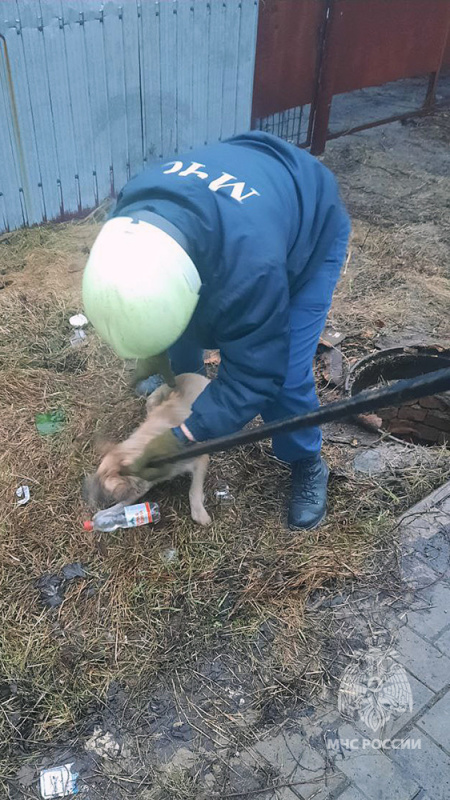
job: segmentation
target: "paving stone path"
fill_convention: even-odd
[[[368,654],[370,663],[364,674],[357,663],[344,684],[343,710],[335,698],[298,722],[290,731],[284,729],[262,740],[240,755],[240,760],[254,767],[275,769],[277,773],[277,790],[251,793],[254,800],[275,797],[279,800],[421,800],[450,800],[450,482],[409,511],[401,522],[402,543],[401,564],[403,580],[414,596],[413,610],[396,615],[396,624],[388,623],[393,642],[393,655],[388,657],[381,647]],[[386,722],[380,726],[379,706]]]

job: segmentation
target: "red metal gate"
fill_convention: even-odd
[[[253,118],[261,118],[291,108],[311,103],[315,92],[318,74],[321,36],[324,24],[327,4],[326,0],[261,0],[259,13],[253,98]]]
[[[443,63],[450,59],[450,45],[446,48],[450,23],[450,2],[446,0],[261,0],[256,57],[253,103],[253,120],[299,106],[311,104],[310,124],[306,143],[315,154],[323,152],[327,138],[333,138],[341,133],[327,134],[332,96],[405,78],[428,75],[430,79],[425,101],[421,109],[363,125],[359,129],[419,113],[427,113],[433,105],[437,80]]]

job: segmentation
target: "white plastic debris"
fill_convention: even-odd
[[[224,688],[224,690],[227,695],[230,699],[235,699],[241,697],[243,693],[243,687],[239,686],[235,688],[230,686]]]
[[[40,789],[41,795],[44,800],[49,800],[52,798],[59,798],[78,793],[78,785],[77,787],[78,774],[72,771],[73,764],[69,763],[64,765],[41,770],[40,775]]]
[[[74,334],[70,339],[70,344],[74,347],[75,347],[81,344],[86,338],[86,332],[81,328],[76,328]]]
[[[121,748],[119,743],[114,738],[110,732],[104,732],[100,727],[96,726],[91,737],[85,742],[85,750],[94,754],[104,759],[109,759],[111,760],[119,756]]]
[[[28,503],[30,499],[30,490],[28,485],[20,485],[16,490],[16,494],[17,498],[19,498],[17,502],[17,506],[22,506]]]
[[[78,313],[80,314],[73,315],[69,320],[70,325],[74,327],[75,328],[82,328],[86,325],[88,324],[88,320],[84,314]]]
[[[72,316],[69,320],[70,325],[75,329],[73,335],[70,339],[70,343],[72,347],[76,347],[83,343],[86,337],[86,333],[83,328],[88,324],[88,320],[85,315],[80,313]]]
[[[228,485],[224,482],[220,481],[217,489],[215,492],[215,497],[218,502],[222,504],[230,504],[234,502],[234,497],[231,493]]]
[[[160,556],[163,562],[167,565],[176,563],[178,560],[178,552],[176,548],[168,548],[161,552]]]

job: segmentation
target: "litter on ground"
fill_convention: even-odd
[[[56,410],[44,413],[37,413],[35,416],[35,422],[37,430],[42,436],[53,435],[62,431],[65,426],[65,412],[61,409]]]
[[[64,765],[42,770],[40,774],[40,790],[43,800],[51,800],[54,798],[60,798],[70,796],[78,793],[78,774],[72,771],[73,764],[69,764]]]
[[[29,502],[30,498],[30,490],[28,485],[20,485],[16,490],[16,496],[18,499],[16,503],[17,506],[21,506],[25,505]]]
[[[88,320],[84,314],[79,313],[70,317],[69,322],[70,325],[76,328],[82,328],[86,325],[88,324]]]

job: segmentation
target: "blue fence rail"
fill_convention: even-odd
[[[106,0],[0,0],[0,232],[59,218],[93,208],[104,198],[119,191],[128,178],[151,161],[250,129],[250,124],[258,7],[259,0]]]

